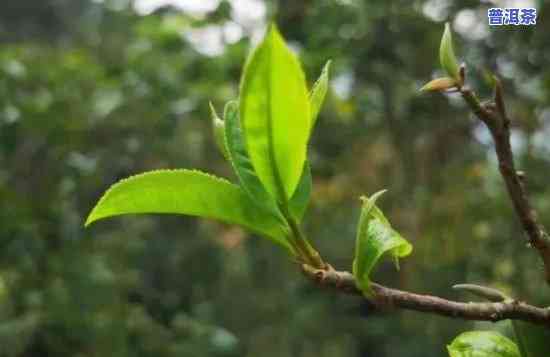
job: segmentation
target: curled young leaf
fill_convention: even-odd
[[[460,70],[459,65],[454,52],[452,40],[452,35],[449,23],[446,23],[444,32],[441,40],[439,53],[441,66],[446,71],[448,75],[454,79],[460,84],[462,85],[460,75]]]
[[[444,91],[455,88],[456,86],[456,82],[453,78],[447,77],[440,77],[442,78],[437,78],[429,82],[423,86],[420,90],[421,91]]]
[[[370,274],[379,260],[385,253],[389,253],[394,260],[407,256],[412,252],[412,245],[393,229],[381,210],[375,205],[376,201],[385,191],[380,191],[368,198],[362,196],[363,204],[357,230],[355,254],[355,258],[353,264],[353,275],[355,276],[359,289],[368,296],[372,295],[372,291],[370,287]]]
[[[160,170],[140,174],[123,180],[111,186],[90,213],[85,224],[87,226],[98,220],[109,217],[130,214],[160,213],[167,214],[182,214],[214,219],[227,223],[240,225],[251,231],[267,237],[286,248],[289,252],[293,251],[286,239],[288,231],[272,213],[259,206],[239,187],[223,179],[202,172],[191,170]]]
[[[212,130],[214,137],[216,145],[222,154],[226,159],[229,159],[228,151],[225,142],[224,135],[225,129],[225,125],[224,121],[220,119],[212,103],[209,103],[211,115]]]
[[[271,27],[264,39],[251,55],[245,68],[241,83],[240,106],[240,117],[248,152],[256,173],[266,190],[282,204],[286,204],[293,194],[302,175],[311,125],[310,108],[304,73],[297,58],[287,46],[275,26]]]
[[[446,347],[450,356],[451,357],[522,357],[516,344],[508,338],[494,331],[468,331],[470,332],[465,332],[456,337],[451,344]]]

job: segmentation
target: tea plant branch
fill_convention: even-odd
[[[517,215],[528,238],[530,245],[537,250],[544,264],[546,282],[550,285],[550,238],[544,227],[539,223],[536,212],[530,202],[524,184],[524,173],[516,171],[510,139],[510,127],[511,121],[506,111],[502,85],[499,79],[494,76],[494,96],[493,101],[481,102],[475,92],[465,85],[466,69],[464,64],[460,66],[454,52],[450,27],[447,22],[441,41],[439,54],[441,65],[449,77],[437,78],[429,82],[421,88],[421,91],[459,92],[474,115],[487,126],[494,142],[500,173],[504,180],[507,191]]]
[[[506,113],[500,80],[496,81],[494,102],[481,103],[476,94],[468,88],[459,85],[458,90],[476,117],[486,125],[490,132],[494,142],[499,165],[499,170],[504,181],[515,211],[528,237],[530,243],[538,252],[543,262],[546,280],[550,285],[550,239],[545,229],[538,221],[537,214],[530,202],[524,184],[524,174],[516,170],[510,140],[510,119]]]
[[[386,190],[360,197],[362,204],[355,241],[355,255],[351,271],[337,271],[324,261],[300,228],[312,191],[311,171],[307,158],[308,141],[328,88],[328,63],[310,92],[301,65],[274,25],[248,58],[241,81],[239,100],[226,103],[222,121],[211,104],[212,126],[217,146],[233,168],[238,179],[236,183],[200,171],[183,169],[151,171],[130,177],[111,186],[92,210],[86,220],[86,226],[100,219],[129,214],[167,213],[197,216],[240,226],[269,240],[281,247],[297,262],[306,276],[322,287],[331,287],[342,293],[361,296],[377,311],[403,309],[467,320],[488,321],[512,320],[517,335],[522,336],[520,346],[523,356],[550,356],[550,350],[532,354],[524,347],[531,343],[531,329],[541,336],[538,340],[545,346],[550,325],[550,308],[541,308],[511,298],[491,288],[469,284],[456,285],[452,287],[481,297],[490,302],[462,302],[390,288],[371,281],[371,274],[383,256],[391,258],[397,266],[399,260],[411,254],[413,247],[393,226],[375,202]],[[528,199],[521,175],[516,171],[510,141],[510,120],[506,113],[501,84],[496,81],[494,102],[482,104],[473,91],[464,86],[465,78],[464,66],[459,66],[453,51],[450,25],[446,24],[440,47],[440,62],[449,76],[432,80],[422,87],[422,91],[459,92],[474,113],[489,129],[494,140],[500,169],[515,210],[531,243],[538,251],[545,265],[546,279],[550,284],[550,241]],[[452,357],[464,356],[464,347],[478,355],[515,357],[520,356],[519,348],[510,340],[495,333],[474,331],[462,334],[447,348]],[[546,327],[532,326],[524,321]]]
[[[516,300],[511,299],[501,302],[458,302],[434,296],[414,293],[391,288],[372,282],[371,287],[375,294],[373,298],[367,298],[357,286],[355,278],[352,274],[346,271],[338,271],[329,266],[327,269],[317,269],[307,265],[302,265],[302,270],[306,276],[321,287],[330,288],[342,293],[364,297],[377,311],[386,311],[396,309],[402,309],[434,314],[459,319],[495,322],[508,319],[525,321],[550,327],[550,309],[538,307]]]

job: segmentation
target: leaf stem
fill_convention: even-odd
[[[288,222],[295,239],[294,240],[298,250],[302,253],[307,260],[309,260],[309,264],[313,267],[320,269],[325,269],[326,265],[323,261],[320,255],[311,245],[302,231],[297,222],[293,218],[289,218]]]
[[[288,205],[280,204],[279,207],[284,217],[288,224],[291,231],[291,238],[290,242],[296,250],[298,257],[303,260],[303,263],[307,264],[314,268],[323,270],[327,267],[320,255],[311,245],[308,241],[307,238],[301,229],[299,223],[293,218],[288,209]]]

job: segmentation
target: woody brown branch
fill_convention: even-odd
[[[495,302],[467,303],[454,301],[434,296],[414,293],[391,288],[375,283],[370,283],[373,293],[372,297],[366,297],[357,286],[354,276],[350,273],[345,271],[336,271],[329,265],[322,269],[316,268],[305,264],[301,266],[305,275],[322,287],[332,288],[339,292],[363,297],[369,302],[371,306],[380,311],[385,311],[393,309],[402,309],[435,314],[459,319],[495,322],[508,319],[520,320],[550,327],[550,308],[537,307],[524,302],[511,299]],[[505,111],[501,85],[497,82],[495,103],[482,104],[474,93],[469,89],[462,87],[458,89],[474,114],[488,127],[494,141],[500,172],[504,180],[515,211],[527,235],[532,246],[536,248],[543,261],[547,280],[550,284],[550,241],[544,228],[538,221],[536,213],[529,202],[523,181],[523,176],[516,171],[510,141],[510,121]]]
[[[302,269],[305,275],[319,285],[323,287],[331,288],[339,292],[353,295],[362,296],[374,307],[381,312],[397,308],[435,314],[459,319],[494,322],[507,319],[521,320],[550,327],[550,310],[530,305],[523,302],[513,300],[500,302],[474,303],[470,302],[466,303],[453,301],[434,296],[413,293],[391,288],[375,283],[371,285],[374,294],[373,298],[364,297],[361,291],[357,288],[355,279],[352,274],[348,272],[335,270],[329,266],[327,269],[318,269],[303,264]]]
[[[501,84],[497,80],[495,95],[495,103],[490,103],[482,104],[477,97],[471,90],[464,88],[459,89],[464,99],[474,114],[488,127],[494,142],[499,165],[499,170],[503,178],[510,198],[513,204],[514,209],[528,237],[530,243],[538,252],[543,262],[544,266],[546,282],[550,284],[550,240],[548,234],[542,225],[538,221],[537,215],[528,198],[523,181],[523,175],[516,171],[513,155],[510,142],[510,120],[506,114],[502,92]]]

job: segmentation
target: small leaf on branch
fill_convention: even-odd
[[[227,223],[240,225],[251,231],[267,237],[293,252],[286,239],[288,233],[286,229],[272,213],[259,206],[239,187],[223,179],[196,170],[159,170],[141,174],[122,180],[111,187],[100,200],[89,215],[85,224],[87,226],[98,220],[109,217],[130,214],[160,213],[167,214],[182,214],[214,219]]]
[[[439,53],[441,66],[447,73],[451,77],[457,81],[462,86],[459,65],[454,52],[451,33],[450,24],[446,22],[444,32],[441,40]]]
[[[365,295],[370,296],[372,295],[370,275],[380,258],[386,253],[389,253],[396,263],[398,259],[409,255],[412,251],[412,245],[407,241],[396,231],[392,227],[380,209],[375,205],[376,201],[385,191],[379,191],[371,196],[370,198],[362,197],[363,205],[357,230],[355,257],[353,264],[353,274],[355,277],[359,288]]]

